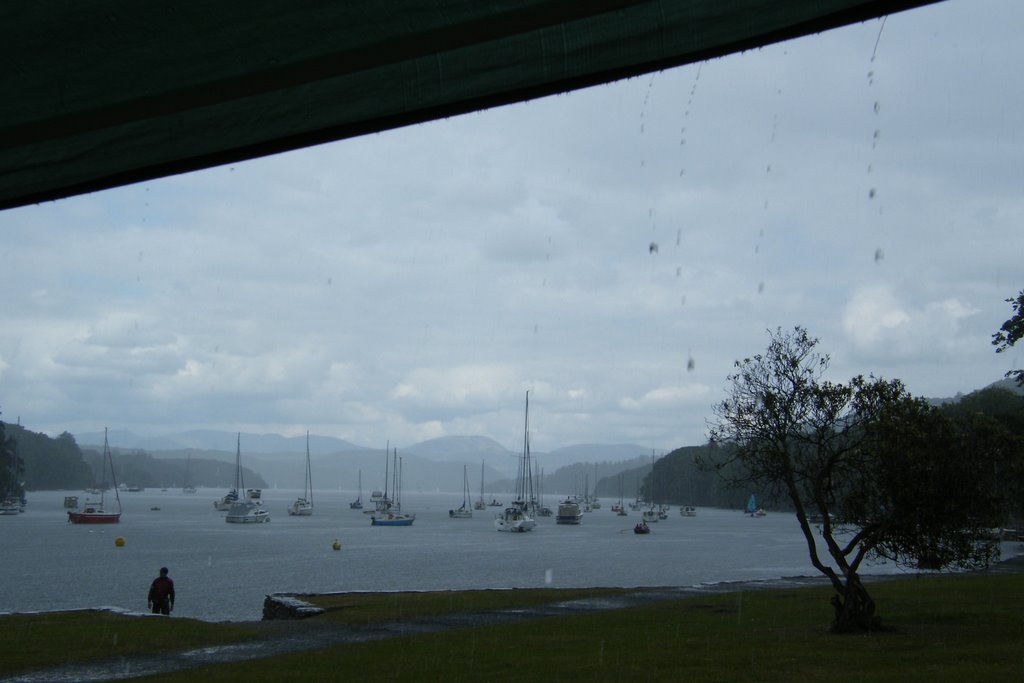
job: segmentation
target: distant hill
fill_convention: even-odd
[[[133,448],[151,451],[185,450],[190,449],[235,452],[238,433],[213,430],[193,430],[157,436],[141,436],[129,431],[111,430],[108,434],[110,445],[122,448]],[[287,437],[277,434],[259,434],[241,433],[241,451],[249,453],[276,454],[305,452],[306,436]],[[362,447],[342,439],[310,434],[310,453],[327,453],[361,449]],[[103,432],[78,433],[74,436],[79,444],[101,446],[103,442]]]
[[[399,449],[407,453],[412,453],[428,459],[443,461],[456,461],[475,460],[494,461],[513,454],[491,438],[480,436],[446,436],[432,439]]]

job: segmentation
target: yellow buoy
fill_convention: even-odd
[[[335,540],[332,545],[333,550],[338,551],[341,549],[341,543],[337,540]]]
[[[125,540],[124,538],[119,536],[115,540],[115,545],[118,547],[123,547],[125,544]]]

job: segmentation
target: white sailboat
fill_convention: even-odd
[[[481,465],[481,477],[480,496],[478,500],[474,502],[474,510],[484,510],[487,505],[484,498],[484,463],[482,460]]]
[[[517,476],[516,497],[509,506],[495,516],[494,524],[498,531],[519,532],[525,532],[535,528],[536,522],[527,511],[533,498],[532,491],[532,470],[530,462],[529,439],[529,391],[526,391],[526,407],[524,425],[524,445]]]
[[[240,461],[240,434],[239,432],[236,450],[235,477],[233,487],[222,497],[213,503],[214,507],[219,511],[227,511],[235,504],[239,502],[240,498],[239,492],[244,486]]]
[[[472,510],[469,505],[470,494],[469,492],[468,475],[466,467],[464,464],[464,480],[463,493],[464,495],[462,504],[458,509],[449,509],[449,518],[472,518]]]
[[[301,497],[297,498],[287,510],[288,514],[292,516],[311,516],[313,513],[313,502],[311,472],[310,462],[309,439],[309,433],[307,430],[306,449],[304,495]]]
[[[382,499],[386,507],[382,510],[379,505],[371,517],[371,526],[411,526],[415,520],[415,513],[403,512],[401,508],[401,488],[402,482],[401,459],[397,458],[397,448],[394,452],[394,465],[392,469],[392,492],[394,496],[394,501],[389,500],[387,494],[387,481]]]
[[[243,500],[237,493],[244,488],[240,455],[240,432],[236,448],[236,476],[235,487],[220,501],[214,502],[215,507],[220,503],[222,507],[230,495],[234,493],[234,501],[227,504],[225,521],[229,523],[242,524],[267,523],[271,519],[269,511],[262,506],[261,489],[248,489]],[[217,507],[218,511],[225,508]]]
[[[353,501],[349,503],[350,509],[356,509],[360,510],[363,509],[362,497],[361,474],[361,468],[358,472],[358,493],[357,498]]]

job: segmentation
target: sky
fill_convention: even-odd
[[[516,451],[522,442],[524,398],[529,389],[531,448],[540,452],[577,444],[634,444],[661,450],[704,443],[714,404],[723,400],[733,362],[766,349],[769,330],[805,326],[831,360],[828,378],[841,382],[861,373],[901,379],[913,395],[937,398],[978,390],[1024,362],[1018,349],[996,355],[990,337],[1013,312],[1005,300],[1024,288],[1024,83],[1023,4],[1013,0],[949,1],[777,45],[571,93],[50,203],[0,212],[0,408],[3,420],[53,435],[114,428],[151,436],[193,429],[336,436],[364,446],[409,445],[440,436],[481,434]]]

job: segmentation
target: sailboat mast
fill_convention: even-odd
[[[108,442],[108,428],[105,427],[104,446],[104,456],[110,468],[111,476],[119,513],[121,512],[121,505],[120,501],[117,481],[112,460],[112,456]],[[101,507],[103,500],[103,495],[101,489]]]
[[[389,439],[386,443],[386,471],[385,480],[384,501],[388,501],[388,492],[389,476],[390,468],[389,470],[390,460],[390,444]]]
[[[236,454],[235,490],[241,492],[244,488],[244,482],[240,462],[240,431],[237,436]]]
[[[307,499],[312,506],[313,500],[313,493],[311,475],[309,440],[309,432],[307,429],[306,448],[306,482],[308,494]]]

